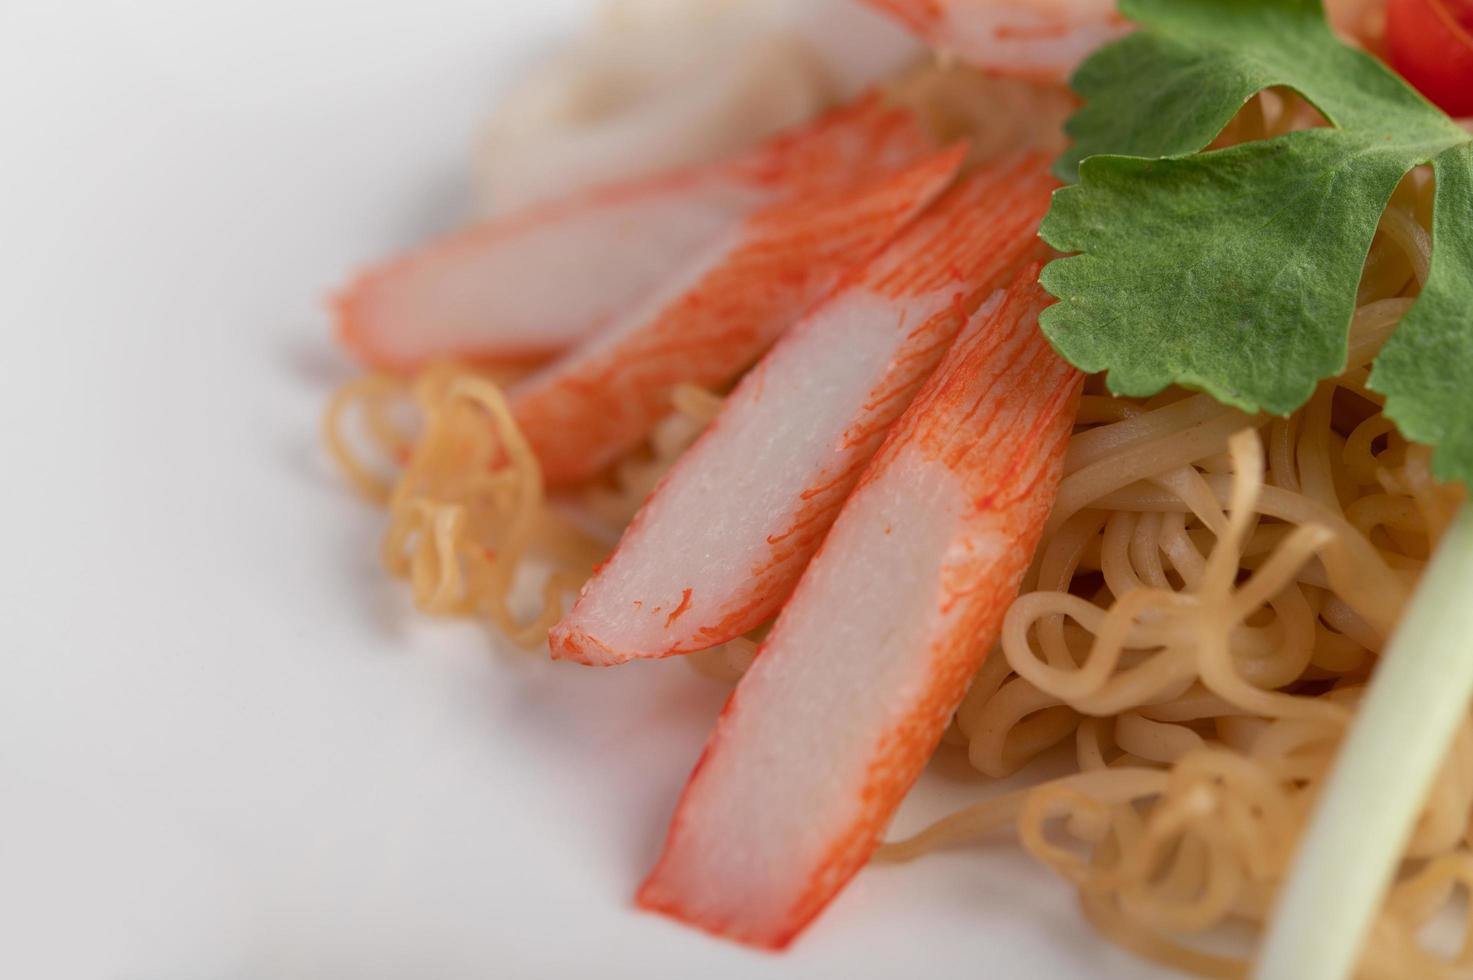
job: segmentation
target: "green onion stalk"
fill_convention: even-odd
[[[1383,902],[1433,782],[1473,697],[1473,504],[1465,503],[1441,542],[1409,606],[1384,653],[1334,763],[1281,894],[1254,972],[1255,980],[1342,980],[1353,973],[1371,923]]]

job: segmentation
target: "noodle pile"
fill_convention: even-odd
[[[1181,389],[1143,400],[1111,396],[1097,376],[1086,387],[1056,506],[1022,593],[1009,610],[999,646],[979,670],[946,738],[986,777],[1008,777],[1071,750],[1076,772],[974,806],[880,852],[880,860],[900,860],[1012,827],[1027,850],[1077,887],[1085,913],[1106,936],[1141,955],[1208,977],[1242,977],[1247,961],[1211,951],[1200,939],[1223,928],[1263,925],[1319,789],[1376,662],[1461,494],[1431,478],[1429,450],[1403,440],[1366,384],[1368,365],[1414,299],[1429,263],[1430,176],[1414,172],[1394,195],[1368,257],[1351,334],[1348,368],[1289,418],[1252,417]],[[627,460],[601,485],[549,501],[535,460],[491,377],[471,369],[439,365],[408,381],[373,375],[347,385],[333,400],[326,423],[328,444],[354,487],[389,511],[382,556],[389,570],[409,581],[418,608],[433,614],[483,616],[521,644],[536,645],[623,524],[720,406],[716,395],[683,387],[645,451]],[[1373,928],[1362,964],[1362,976],[1433,978],[1473,971],[1473,922],[1453,951],[1428,949],[1421,932],[1473,886],[1473,725],[1465,720],[1405,853],[1403,872]],[[1223,141],[1259,138],[1312,122],[1312,109],[1269,91],[1242,113]],[[735,681],[756,647],[746,639],[689,658],[704,673]],[[530,611],[521,611],[512,594],[530,565],[548,569]],[[345,432],[353,416],[380,462],[365,462]]]
[[[381,548],[387,570],[409,581],[416,608],[428,614],[483,616],[518,644],[531,649],[545,642],[546,633],[561,615],[563,595],[577,589],[658,481],[716,413],[721,399],[692,385],[678,386],[672,394],[672,413],[656,427],[646,452],[623,459],[605,484],[588,486],[574,498],[548,500],[539,465],[513,419],[501,388],[490,374],[449,363],[427,368],[411,381],[377,374],[352,381],[335,392],[324,421],[327,446],[352,486],[365,498],[387,509],[390,523]],[[519,616],[513,608],[530,560],[544,572],[535,612]],[[378,462],[365,459],[347,430],[354,415]],[[713,653],[702,660],[720,674],[720,662]]]
[[[1106,936],[1143,956],[1208,977],[1243,977],[1248,963],[1192,945],[1188,938],[1230,926],[1262,926],[1364,684],[1461,495],[1430,478],[1430,451],[1401,438],[1366,385],[1369,363],[1406,310],[1427,270],[1429,182],[1419,174],[1397,191],[1369,256],[1350,341],[1349,369],[1288,419],[1251,417],[1179,389],[1145,401],[1108,396],[1096,377],[1086,390],[1055,509],[1026,586],[1006,617],[1000,647],[978,673],[948,735],[988,777],[1011,776],[1060,743],[1071,743],[1078,772],[971,808],[881,852],[881,859],[900,860],[1013,825],[1026,849],[1077,887],[1086,914]],[[1450,956],[1435,955],[1420,940],[1424,926],[1444,913],[1459,888],[1473,891],[1473,726],[1465,720],[1406,851],[1404,869],[1367,943],[1362,976],[1429,978],[1473,971],[1473,930]]]

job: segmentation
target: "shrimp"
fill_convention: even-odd
[[[873,6],[896,17],[943,54],[992,73],[1056,82],[1066,80],[1089,53],[1129,31],[1129,23],[1116,11],[1116,0],[865,0]],[[1375,49],[1383,28],[1385,0],[1327,0],[1327,12],[1333,27],[1346,38]]]
[[[1129,26],[1117,12],[1115,0],[868,0],[872,5],[889,12],[946,55],[992,72],[1049,81],[1065,80],[1090,52],[1127,32]]]
[[[1036,154],[1006,159],[972,171],[872,261],[849,276],[843,285],[787,334],[734,391],[704,437],[683,457],[642,509],[612,557],[584,587],[576,606],[550,636],[553,654],[597,664],[691,652],[725,642],[769,620],[785,600],[869,460],[972,312],[1038,245],[1035,233],[1056,183],[1047,175],[1048,157]]]
[[[1038,264],[1030,263],[1006,294],[993,297],[978,311],[871,463],[730,700],[678,804],[662,855],[637,895],[639,904],[733,939],[768,948],[785,947],[868,860],[897,806],[930,757],[980,661],[994,642],[1040,539],[1059,482],[1083,376],[1054,353],[1036,324],[1046,297],[1036,282]]]

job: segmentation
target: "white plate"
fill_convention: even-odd
[[[1068,890],[1006,844],[864,873],[788,955],[756,954],[633,910],[629,897],[657,850],[668,811],[724,694],[677,662],[593,671],[498,648],[478,626],[422,620],[374,562],[381,517],[350,497],[320,452],[316,427],[326,394],[350,369],[330,345],[322,298],[356,264],[452,224],[465,204],[469,137],[503,83],[574,18],[585,3],[166,0],[79,4],[7,0],[0,7],[0,517],[0,977],[219,980],[534,976],[1025,977],[1145,976],[1149,970],[1091,936]],[[977,794],[980,788],[932,773],[899,818],[902,830]]]

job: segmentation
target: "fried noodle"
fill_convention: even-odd
[[[997,778],[1016,774],[1055,747],[1071,743],[1075,773],[969,808],[881,851],[878,859],[898,861],[1012,827],[1026,850],[1076,886],[1086,916],[1109,938],[1142,956],[1207,977],[1245,977],[1249,963],[1198,940],[1231,927],[1262,927],[1358,698],[1461,494],[1432,480],[1429,449],[1403,440],[1366,384],[1369,362],[1405,313],[1427,268],[1431,245],[1423,224],[1430,182],[1417,174],[1394,197],[1372,248],[1351,333],[1349,367],[1289,418],[1249,417],[1203,396],[1174,389],[1149,400],[1112,397],[1095,377],[1088,384],[1051,523],[1022,593],[1007,614],[999,648],[983,665],[956,716],[953,737],[979,772]],[[1456,893],[1473,888],[1473,725],[1465,721],[1405,852],[1403,872],[1373,928],[1361,966],[1363,977],[1465,976],[1473,966],[1473,922]],[[1452,913],[1464,919],[1462,945],[1449,953],[1424,944],[1425,926]]]
[[[879,852],[878,860],[899,861],[1010,829],[1027,850],[1076,887],[1086,915],[1107,937],[1142,956],[1209,977],[1244,977],[1248,963],[1198,941],[1226,926],[1262,927],[1338,744],[1387,639],[1462,494],[1432,479],[1429,450],[1402,438],[1367,385],[1369,363],[1411,305],[1429,264],[1430,175],[1414,172],[1392,198],[1366,261],[1344,374],[1322,383],[1308,404],[1287,418],[1253,417],[1177,388],[1148,399],[1115,397],[1097,376],[1087,383],[1053,515],[1022,592],[1009,610],[999,645],[975,678],[946,738],[986,777],[1012,776],[1071,745],[1075,772],[973,806]],[[607,479],[565,498],[548,499],[538,465],[491,376],[467,367],[440,364],[409,380],[373,375],[345,385],[328,408],[325,439],[351,485],[388,511],[383,563],[410,583],[417,608],[438,615],[480,615],[526,647],[536,646],[619,530],[719,408],[719,397],[684,386],[644,452],[623,461]],[[1443,915],[1473,884],[1473,725],[1465,721],[1408,845],[1401,875],[1372,930],[1361,967],[1363,976],[1436,978],[1473,971],[1473,921],[1456,950],[1433,950],[1423,943],[1424,926]],[[1222,142],[1265,137],[1311,122],[1312,111],[1270,90],[1235,120]],[[733,682],[751,661],[756,643],[745,639],[688,658],[701,672]],[[530,609],[521,610],[512,593],[533,565],[545,570]]]

